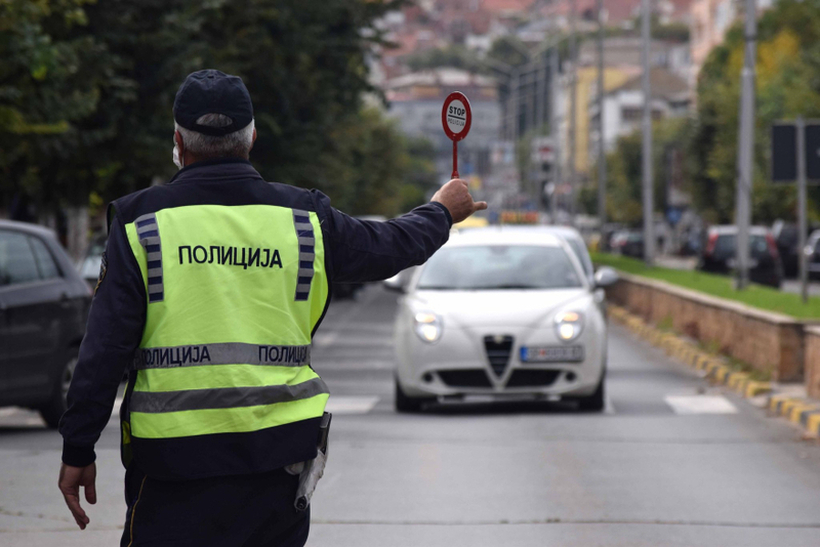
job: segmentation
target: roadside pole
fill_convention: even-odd
[[[737,289],[743,289],[748,285],[749,255],[749,232],[751,221],[751,195],[753,175],[753,165],[755,118],[755,83],[756,39],[757,25],[755,0],[745,0],[745,58],[741,79],[742,90],[741,95],[738,152],[738,171],[736,195],[736,223],[738,227],[737,246]]]
[[[642,36],[643,94],[644,98],[642,128],[642,156],[643,200],[644,254],[645,262],[650,266],[654,264],[655,246],[653,204],[652,141],[650,62],[650,30],[651,8],[650,0],[642,0]]]
[[[598,36],[597,52],[598,54],[598,92],[597,101],[599,118],[598,133],[598,214],[601,231],[606,221],[606,182],[607,172],[604,139],[604,44],[603,0],[597,0]]]
[[[804,303],[808,303],[808,292],[807,257],[804,251],[806,245],[807,227],[807,214],[806,210],[807,206],[807,189],[805,134],[805,121],[802,116],[797,118],[796,123],[797,157],[798,222],[798,261],[799,273],[801,284],[801,296]]]
[[[551,102],[550,111],[550,129],[554,150],[553,175],[553,193],[550,200],[550,212],[553,224],[557,224],[557,217],[559,188],[562,184],[561,177],[561,160],[562,162],[559,132],[560,117],[558,109],[559,101],[558,95],[560,90],[559,75],[559,65],[558,42],[554,37],[553,46],[550,55],[550,83],[551,89],[550,98]]]
[[[571,0],[570,31],[569,57],[570,65],[570,91],[569,134],[569,152],[568,177],[570,188],[570,197],[569,210],[571,217],[571,222],[574,227],[576,223],[577,203],[577,190],[576,186],[577,182],[576,165],[576,137],[577,105],[577,41],[576,30],[577,8],[577,0]]]

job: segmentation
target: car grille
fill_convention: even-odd
[[[484,344],[491,367],[496,376],[500,378],[502,376],[508,365],[513,344],[513,336],[507,336],[497,337],[493,336],[484,336]]]
[[[559,375],[561,371],[553,370],[534,370],[521,369],[513,371],[509,380],[506,385],[508,387],[545,387],[553,384]]]
[[[467,369],[465,370],[445,370],[437,372],[442,381],[449,387],[466,387],[470,388],[475,387],[487,388],[492,387],[485,371],[481,369]]]

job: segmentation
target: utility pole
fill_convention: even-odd
[[[798,268],[801,285],[801,296],[803,303],[808,303],[808,285],[807,256],[805,252],[807,229],[807,213],[806,209],[807,189],[805,129],[805,121],[801,115],[796,121],[797,163],[798,216]]]
[[[518,142],[520,127],[519,125],[520,121],[519,110],[520,112],[520,90],[521,72],[519,68],[515,67],[512,74],[513,89],[512,96],[512,121],[511,125],[512,133],[512,141],[514,145]]]
[[[737,244],[737,288],[742,289],[747,286],[750,260],[749,235],[751,220],[751,193],[753,174],[753,156],[755,121],[755,84],[756,38],[757,25],[755,0],[745,0],[745,58],[741,78],[742,90],[741,94],[738,153],[738,171],[736,195],[736,223],[738,227]]]
[[[569,148],[570,146],[569,155],[568,176],[570,187],[570,204],[569,208],[571,217],[571,222],[575,225],[575,216],[577,209],[577,190],[576,185],[577,181],[575,164],[576,160],[576,131],[577,109],[577,38],[576,34],[577,6],[577,0],[571,0],[569,59],[571,64],[570,77],[570,91]]]
[[[542,135],[544,130],[546,105],[546,76],[548,61],[546,56],[538,55],[535,60],[537,67],[536,72],[537,76],[536,81],[536,89],[535,112],[534,119],[535,121],[533,125],[536,129],[538,135]]]
[[[607,172],[604,139],[604,95],[605,91],[604,86],[604,19],[603,0],[597,0],[598,24],[598,72],[597,76],[598,84],[598,92],[597,101],[599,118],[598,131],[598,214],[600,227],[602,230],[606,220],[606,184]]]
[[[652,138],[652,102],[650,76],[651,71],[650,62],[650,31],[651,9],[650,0],[642,0],[642,55],[643,75],[642,79],[644,100],[642,126],[642,150],[643,206],[644,248],[644,257],[648,266],[653,265],[655,252],[654,220],[653,207]]]
[[[559,82],[559,65],[558,40],[554,39],[552,49],[550,55],[550,81],[551,91],[550,96],[551,100],[550,115],[550,131],[552,139],[554,152],[553,171],[553,194],[550,200],[550,211],[553,225],[557,220],[556,216],[557,212],[558,189],[562,185],[561,174],[561,161],[562,161],[559,129],[560,119],[558,106],[559,102],[560,83]]]

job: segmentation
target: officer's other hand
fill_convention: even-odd
[[[479,202],[474,202],[472,197],[469,192],[467,183],[461,179],[452,179],[438,190],[432,198],[432,201],[438,202],[444,205],[450,213],[454,224],[462,221],[477,211],[487,209],[487,203],[483,201]]]
[[[96,467],[93,462],[91,465],[84,467],[75,467],[62,464],[58,485],[67,505],[80,529],[84,530],[90,521],[80,504],[80,486],[84,487],[86,500],[91,504],[96,504],[96,498],[95,480],[96,476]]]

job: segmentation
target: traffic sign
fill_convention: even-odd
[[[812,124],[807,124],[805,128],[806,166],[806,176],[809,181],[815,181],[820,180],[820,125]]]
[[[772,144],[772,182],[797,182],[798,252],[798,261],[802,300],[805,304],[808,300],[808,280],[807,257],[804,249],[807,235],[806,193],[808,181],[820,181],[820,124],[816,121],[807,121],[799,116],[795,122],[780,122],[773,124],[771,136]]]
[[[795,122],[778,122],[773,124],[771,136],[772,144],[772,181],[779,183],[790,183],[798,180],[798,157],[797,144],[798,140],[797,129]],[[808,185],[820,180],[820,122],[813,120],[806,120],[804,127],[805,173]]]
[[[452,93],[445,99],[442,110],[442,125],[445,133],[449,139],[453,141],[453,167],[452,178],[459,178],[457,163],[457,142],[464,139],[470,131],[472,115],[469,101],[463,93],[457,91]]]
[[[795,125],[792,122],[787,124],[776,124],[772,126],[772,182],[786,182],[790,183],[797,180],[797,170],[796,147],[797,133]]]

